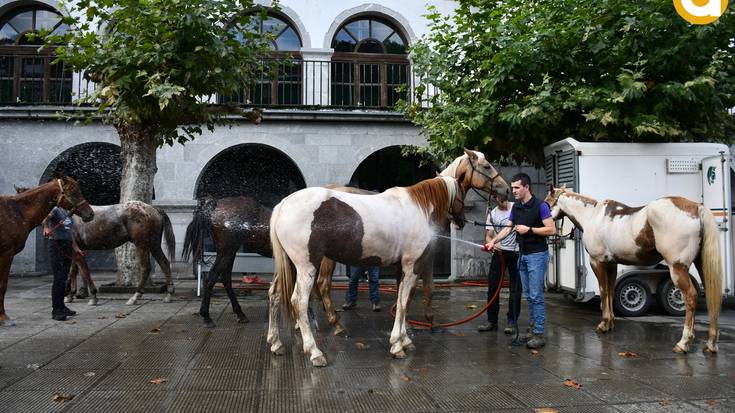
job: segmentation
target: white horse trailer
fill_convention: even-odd
[[[723,260],[723,296],[733,297],[735,284],[733,277],[732,185],[735,181],[729,149],[727,145],[711,143],[583,143],[569,138],[544,147],[546,181],[557,186],[565,185],[574,191],[600,200],[611,199],[633,206],[640,206],[663,196],[682,196],[702,204],[712,211],[721,231],[720,242]],[[655,266],[647,267],[618,265],[618,275],[614,299],[616,314],[628,316],[642,315],[648,311],[655,297],[666,312],[675,315],[684,315],[684,304],[680,293],[670,280],[667,266],[661,263]],[[589,257],[582,244],[583,233],[575,229],[574,239],[562,239],[550,243],[551,256],[546,286],[569,293],[576,301],[587,301],[600,294],[598,283],[589,263]],[[566,218],[556,224],[565,235],[573,230],[573,224]],[[690,272],[701,295],[703,289],[697,272],[692,264]]]

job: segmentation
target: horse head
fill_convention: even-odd
[[[78,184],[75,179],[69,176],[66,176],[56,179],[59,187],[59,191],[57,201],[57,205],[58,205],[81,217],[84,222],[88,222],[92,220],[94,216],[94,213],[88,202],[83,196]]]
[[[442,174],[446,176],[448,174],[456,178],[462,187],[466,189],[471,187],[488,192],[492,195],[496,195],[502,200],[507,200],[510,193],[510,186],[497,171],[487,160],[482,152],[464,149],[465,154],[454,161]]]
[[[566,184],[564,184],[559,188],[555,188],[552,183],[547,186],[549,190],[544,200],[548,204],[551,211],[551,215],[554,220],[563,218],[564,214],[560,207],[558,203],[559,198],[567,192]]]

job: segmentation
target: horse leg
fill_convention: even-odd
[[[675,263],[669,266],[672,280],[680,290],[686,306],[684,327],[680,341],[674,346],[673,351],[679,353],[685,353],[689,351],[689,347],[694,339],[694,318],[696,310],[697,298],[696,290],[691,281],[688,271],[689,266],[681,263]]]
[[[72,303],[76,294],[77,290],[77,282],[78,268],[75,260],[72,260],[69,270],[68,276],[66,282],[66,295],[64,298],[64,303]]]
[[[81,273],[82,277],[86,281],[87,289],[89,295],[88,306],[94,306],[98,304],[97,289],[91,277],[91,273],[88,266],[87,261],[83,257],[76,261],[76,265]]]
[[[142,273],[140,274],[139,281],[136,292],[133,295],[126,303],[128,305],[135,305],[140,298],[143,294],[143,290],[144,286],[150,275],[151,269],[150,260],[148,252],[142,247],[136,246],[136,250],[141,264]]]
[[[719,335],[718,327],[719,311],[720,303],[717,302],[720,300],[713,300],[707,299],[708,314],[710,323],[709,332],[709,336],[704,348],[703,349],[704,353],[709,353],[714,354],[718,352],[718,348],[717,344]],[[700,254],[694,259],[694,264],[700,276],[705,292],[705,297],[707,297],[707,284],[703,277],[704,271],[702,260],[702,254],[700,250]]]
[[[166,295],[163,300],[166,303],[170,303],[172,300],[172,295],[174,294],[175,290],[172,280],[171,273],[171,267],[169,259],[165,255],[162,250],[160,244],[154,244],[153,248],[151,248],[151,253],[163,272],[165,277],[166,287]]]
[[[221,278],[227,294],[230,300],[232,308],[238,319],[238,323],[248,323],[249,319],[244,313],[239,303],[236,295],[232,287],[232,283],[231,276],[236,254],[236,250],[228,254],[226,259],[223,261],[225,266],[222,270],[221,274]]]
[[[404,347],[412,344],[406,333],[406,318],[407,306],[411,292],[415,285],[418,276],[414,272],[413,263],[404,263],[402,272],[403,274],[402,280],[398,289],[396,308],[396,314],[393,329],[391,333],[389,344],[391,345],[390,351],[394,358],[406,358]]]
[[[433,269],[430,271],[424,271],[422,274],[422,279],[424,311],[425,318],[431,326],[430,328],[433,329],[434,327],[434,318],[432,306],[434,285],[433,280]]]
[[[280,308],[281,292],[278,286],[278,275],[275,275],[271,283],[268,294],[269,294],[269,322],[267,338],[267,343],[271,345],[271,352],[276,355],[283,355],[285,352],[284,346],[280,340],[280,333],[278,324],[279,320]]]
[[[308,314],[308,305],[317,270],[312,264],[297,266],[297,280],[293,295],[291,299],[292,306],[296,309],[296,315],[303,342],[303,350],[305,354],[309,354],[313,366],[320,367],[326,366],[327,361],[321,350],[318,349],[309,323]]]
[[[317,280],[317,286],[320,294],[324,309],[327,314],[329,323],[334,327],[333,334],[337,336],[346,336],[347,333],[345,329],[339,322],[331,297],[331,288],[332,278],[335,267],[335,261],[325,258],[323,258],[321,263]]]
[[[609,292],[608,297],[607,305],[608,313],[608,331],[613,330],[614,326],[614,298],[615,290],[617,279],[617,263],[612,262],[607,264],[606,268],[607,278],[607,291]]]
[[[203,295],[199,313],[202,317],[205,326],[209,328],[215,327],[216,325],[211,318],[209,310],[210,306],[210,301],[213,289],[219,276],[218,268],[221,260],[219,253],[215,259],[215,263],[207,274],[203,291]]]
[[[600,294],[602,315],[602,319],[595,329],[599,333],[606,333],[610,328],[610,323],[612,316],[611,305],[614,292],[610,289],[608,281],[608,263],[594,259],[591,259],[591,266],[596,276],[600,290]]]
[[[0,326],[14,326],[15,322],[8,317],[5,311],[4,302],[5,294],[7,289],[9,274],[10,267],[14,256],[0,256]]]

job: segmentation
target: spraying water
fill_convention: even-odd
[[[442,235],[436,234],[435,233],[435,237],[439,237],[447,239],[454,241],[460,242],[471,245],[477,247],[478,247],[484,250],[485,246],[482,244],[472,242],[460,239]]]

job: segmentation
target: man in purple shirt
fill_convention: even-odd
[[[523,295],[528,300],[529,314],[529,334],[525,337],[527,348],[536,349],[545,346],[544,332],[545,318],[544,287],[549,255],[546,237],[554,235],[556,230],[548,205],[534,196],[530,190],[530,177],[524,173],[520,173],[511,178],[511,188],[516,201],[513,206],[509,218],[509,225],[514,225],[519,251],[518,270],[523,288]],[[486,244],[486,250],[492,250],[495,244],[510,234],[512,228],[504,228],[495,238]]]

